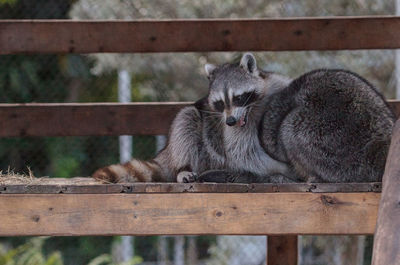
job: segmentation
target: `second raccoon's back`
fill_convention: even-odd
[[[281,92],[280,98],[285,100],[290,105],[280,128],[280,140],[284,146],[285,154],[297,172],[306,180],[329,182],[355,182],[378,181],[382,176],[395,117],[384,99],[370,83],[354,73],[342,70],[330,70],[322,69],[307,73],[293,81],[286,89]]]
[[[293,81],[289,88],[294,94],[293,102],[295,106],[302,109],[302,113],[309,118],[298,125],[305,129],[323,133],[325,135],[343,132],[343,141],[350,141],[351,147],[359,150],[361,146],[355,146],[359,144],[363,145],[373,138],[384,136],[386,137],[390,136],[394,120],[394,115],[384,98],[368,81],[352,72],[341,70],[331,70],[323,69],[310,72]]]

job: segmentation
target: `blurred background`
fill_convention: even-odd
[[[194,101],[207,93],[207,79],[202,68],[206,62],[221,63],[239,60],[241,53],[212,53],[115,54],[17,55],[0,55],[0,103],[53,102]],[[265,264],[266,238],[245,236],[155,237],[74,237],[0,238],[0,264],[177,264]],[[396,0],[323,0],[319,1],[237,0],[216,1],[164,0],[35,0],[0,0],[0,19],[124,19],[207,18],[254,18],[277,17],[394,15],[400,4],[396,5]],[[5,171],[27,172],[29,167],[36,177],[46,176],[59,177],[88,176],[97,168],[134,157],[148,160],[165,144],[165,136],[127,136],[123,137],[60,137],[0,138],[0,170]],[[388,98],[396,98],[396,57],[396,51],[390,50],[354,51],[298,52],[255,52],[259,67],[294,77],[316,68],[342,68],[356,72],[370,81]],[[359,265],[370,264],[372,237],[318,237],[306,236],[299,240],[300,264],[309,265],[346,264]]]

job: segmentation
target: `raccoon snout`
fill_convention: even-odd
[[[231,116],[230,116],[226,119],[226,123],[228,126],[232,126],[235,125],[237,121],[235,117]]]

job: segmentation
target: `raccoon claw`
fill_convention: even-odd
[[[197,173],[193,172],[183,171],[177,175],[177,182],[180,183],[190,183],[195,182],[197,181],[198,177]]]

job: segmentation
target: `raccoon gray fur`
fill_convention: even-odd
[[[289,86],[269,97],[267,102],[264,116],[261,125],[261,142],[267,153],[278,160],[290,164],[302,181],[315,182],[369,182],[381,180],[390,143],[392,130],[396,118],[384,98],[368,81],[354,73],[342,70],[319,69],[305,74],[291,82]]]
[[[200,181],[252,183],[257,182],[291,182],[295,181],[322,182],[351,182],[378,181],[382,176],[394,120],[394,116],[381,95],[367,81],[353,73],[341,70],[317,70],[306,74],[292,81],[288,78],[281,75],[259,70],[253,55],[248,53],[243,55],[239,64],[226,64],[219,66],[207,64],[205,68],[210,82],[208,95],[196,102],[194,106],[182,109],[176,117],[171,127],[167,146],[151,161],[134,160],[121,165],[112,165],[98,170],[93,174],[94,178],[110,182],[162,181],[172,182],[187,182]]]
[[[267,98],[271,94],[281,90],[289,84],[290,79],[279,74],[262,72],[257,69],[255,57],[250,54],[245,54],[239,64],[227,64],[217,67],[209,64],[205,66],[210,82],[210,87],[208,95],[196,102],[193,106],[184,108],[178,113],[171,126],[168,139],[167,145],[152,161],[142,161],[134,159],[124,164],[113,165],[97,170],[92,177],[108,182],[147,182],[151,181],[180,182],[189,182],[197,180],[199,175],[206,172],[202,180],[206,180],[211,177],[213,181],[223,182],[227,181],[236,182],[270,182],[269,175],[292,176],[291,169],[287,164],[274,159],[264,151],[260,141],[259,134],[260,122],[263,116]]]

